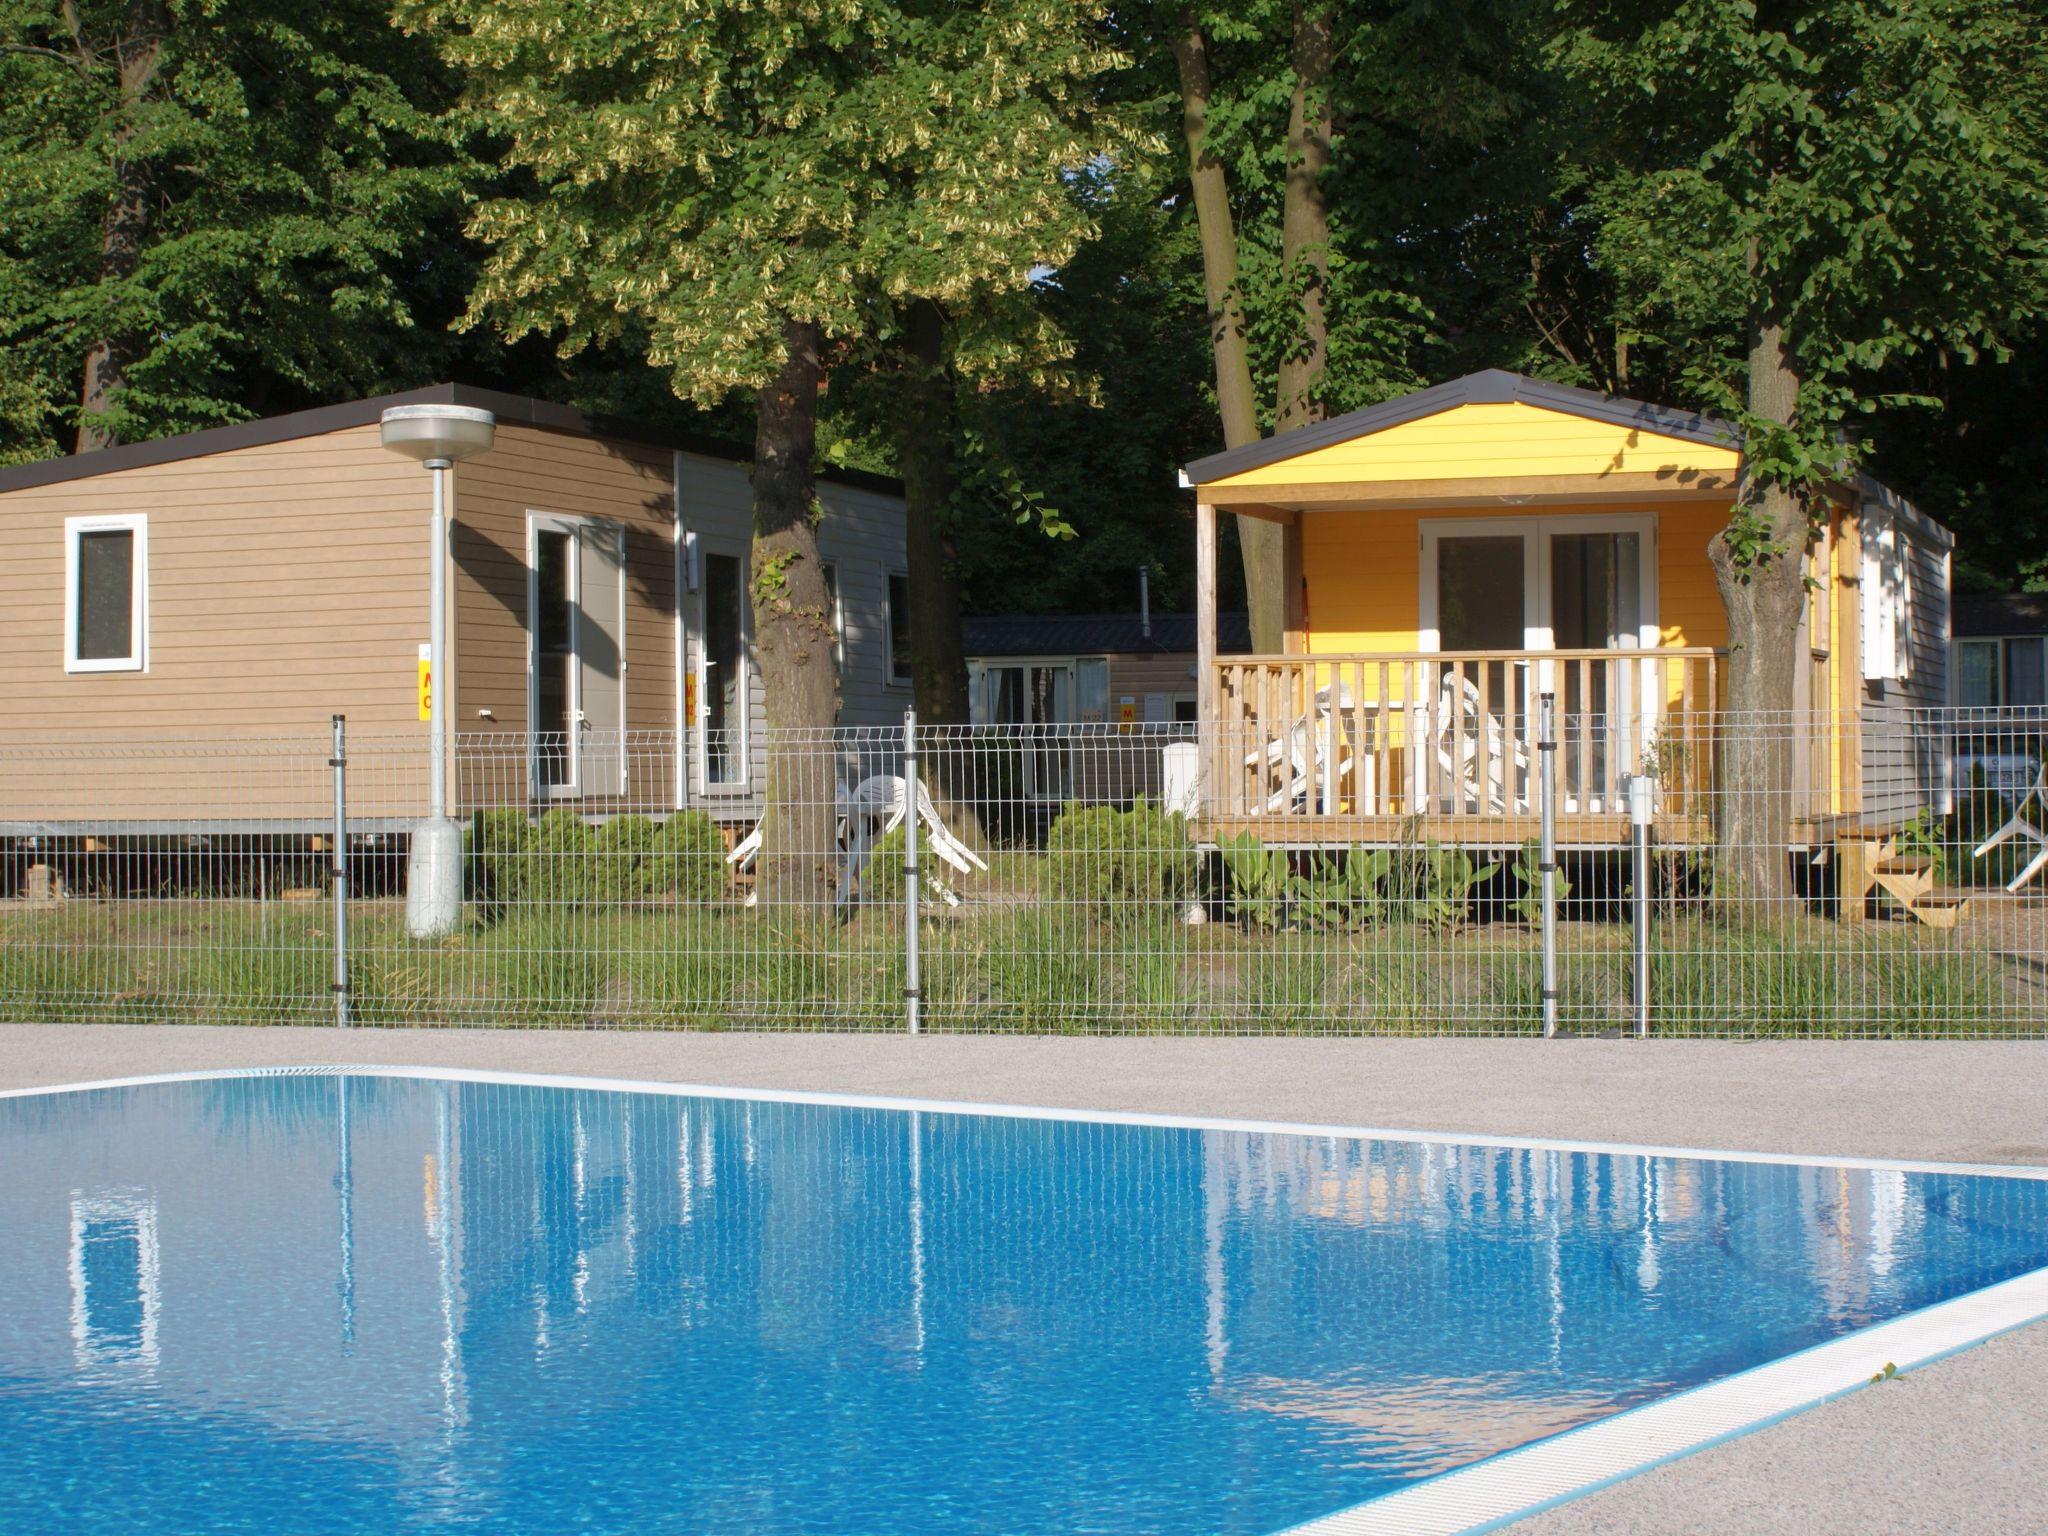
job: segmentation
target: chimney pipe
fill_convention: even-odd
[[[1149,589],[1149,564],[1141,564],[1138,568],[1139,594],[1139,608],[1141,636],[1149,640],[1152,634]]]

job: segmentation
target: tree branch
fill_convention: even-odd
[[[74,55],[67,54],[59,50],[37,45],[13,43],[0,43],[0,53],[5,53],[48,58],[70,65],[80,64],[84,62]]]

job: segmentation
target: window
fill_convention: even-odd
[[[2048,691],[2044,691],[2044,672],[2043,641],[2038,638],[2016,638],[2005,641],[2005,682],[2003,704],[2016,707],[2037,708],[2048,702]]]
[[[1999,702],[2000,659],[1998,642],[1989,640],[1967,640],[1958,642],[1957,657],[1958,679],[1958,704],[1964,708],[1994,708]]]
[[[2027,636],[2002,639],[1986,638],[1963,639],[1956,642],[1956,702],[1960,708],[2038,708],[2048,704],[2048,642],[2041,637]]]
[[[139,514],[71,518],[66,520],[66,670],[71,672],[140,671],[146,664],[147,519]]]
[[[912,682],[913,668],[909,611],[908,579],[906,574],[893,572],[888,575],[887,596],[887,626],[889,681],[894,685],[907,686]]]

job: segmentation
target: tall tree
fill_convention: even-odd
[[[1009,187],[1024,169],[1078,168],[1089,149],[1051,136],[1014,144],[988,134],[1009,108],[1007,58],[1030,58],[1034,36],[1071,36],[1075,8],[1059,0],[934,9],[910,0],[763,0],[744,6],[661,0],[629,9],[590,8],[571,0],[420,0],[401,13],[409,25],[442,35],[446,56],[469,74],[474,106],[535,184],[535,195],[485,202],[472,228],[492,247],[470,316],[494,318],[511,333],[550,332],[568,352],[637,331],[681,397],[712,405],[734,391],[757,390],[751,602],[771,740],[760,876],[768,900],[820,903],[832,889],[833,807],[829,753],[788,745],[831,726],[835,710],[826,586],[816,547],[813,465],[820,379],[830,367],[862,359],[879,310],[915,296],[945,307],[1028,279],[1018,262],[1019,215]]]
[[[1465,90],[1478,6],[1457,2],[1418,8],[1391,0],[1269,0],[1225,6],[1177,2],[1156,20],[1174,71],[1191,202],[1199,231],[1217,405],[1226,446],[1237,446],[1421,384],[1445,331],[1421,296],[1424,248],[1409,237],[1432,222],[1456,228],[1474,219],[1470,210],[1455,210],[1412,168],[1454,138],[1471,144],[1474,125],[1495,111],[1492,94]],[[1255,650],[1276,652],[1284,644],[1283,531],[1270,522],[1240,517],[1238,527]],[[1528,9],[1517,1],[1486,8],[1480,51],[1498,63],[1509,51],[1490,41]]]
[[[1794,638],[1803,608],[1806,559],[1829,489],[1856,471],[1865,447],[1849,427],[1885,401],[1884,371],[1924,355],[1998,354],[2048,303],[2048,38],[2037,9],[2000,0],[1809,0],[1805,4],[1570,0],[1559,55],[1608,113],[1596,257],[1621,279],[1622,301],[1649,321],[1640,346],[1669,350],[1690,396],[1740,425],[1745,461],[1733,514],[1708,547],[1727,618],[1730,653],[1727,707],[1758,722],[1723,739],[1721,827],[1726,884],[1737,893],[1771,896],[1787,892],[1791,749],[1784,730],[1795,701]]]
[[[1060,270],[1096,232],[1096,209],[1150,147],[1115,85],[1132,61],[1112,45],[1107,4],[998,0],[963,6],[947,0],[907,0],[899,47],[921,61],[931,96],[972,108],[943,129],[953,141],[943,153],[898,162],[900,206],[933,211],[930,228],[911,237],[885,329],[882,376],[894,385],[886,406],[905,484],[913,674],[919,718],[937,724],[965,724],[969,715],[961,631],[956,534],[977,491],[974,454],[962,470],[955,392],[1022,380],[1047,389],[1067,388],[1072,343],[1058,332],[1034,291],[1043,276]],[[946,246],[970,234],[1008,249],[1008,270],[987,263],[977,284],[962,285],[959,263]]]
[[[451,93],[433,50],[392,31],[382,4],[352,0],[310,7],[254,0],[0,0],[0,369],[10,380],[0,414],[0,457],[30,457],[218,423],[265,407],[364,392],[449,349],[414,325],[423,269],[450,265],[461,195],[474,169],[435,112]]]

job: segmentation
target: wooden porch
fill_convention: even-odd
[[[1658,838],[1669,844],[1711,839],[1716,727],[1725,654],[1709,647],[1652,650],[1439,652],[1224,657],[1211,662],[1210,711],[1203,725],[1201,831],[1211,837],[1251,830],[1276,843],[1388,843],[1421,837],[1467,844],[1509,845],[1537,836],[1541,813],[1541,707],[1546,692],[1555,700],[1557,828],[1561,845],[1613,845],[1627,841],[1629,778],[1642,773],[1654,779]]]

